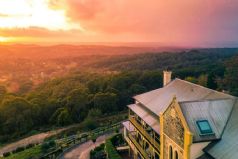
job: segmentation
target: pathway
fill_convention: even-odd
[[[12,151],[19,147],[24,147],[30,144],[42,143],[44,140],[45,139],[49,137],[57,134],[69,128],[64,128],[56,130],[43,133],[42,133],[28,137],[12,143],[6,145],[1,148],[0,149],[0,156],[4,155],[3,154],[3,153]]]
[[[101,136],[98,137],[95,143],[94,144],[91,140],[84,143],[78,146],[65,154],[62,159],[90,159],[90,151],[101,144],[104,143],[107,138],[113,135],[113,133],[108,133],[110,134],[105,134]]]

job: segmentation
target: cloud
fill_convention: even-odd
[[[151,0],[147,1],[143,0],[20,0],[32,3],[27,4],[21,3],[20,7],[16,7],[17,14],[3,14],[8,13],[9,9],[4,9],[3,5],[0,5],[1,11],[0,17],[1,19],[0,24],[3,26],[13,24],[19,27],[7,27],[0,29],[0,36],[17,37],[21,37],[25,36],[38,38],[55,38],[55,40],[62,40],[66,41],[69,39],[76,42],[96,42],[101,41],[106,42],[159,42],[166,45],[175,45],[212,46],[234,46],[236,41],[238,41],[238,0],[199,0],[195,1],[187,0]],[[7,1],[0,0],[0,2],[11,3]],[[31,12],[30,17],[24,16]],[[29,10],[20,9],[25,7]],[[8,18],[13,18],[10,22]],[[19,1],[15,0],[14,3]],[[22,17],[18,16],[25,15]]]
[[[144,41],[156,41],[173,44],[174,43],[188,45],[196,44],[200,45],[204,45],[207,43],[220,43],[223,41],[238,41],[238,2],[235,0],[201,0],[197,1],[185,0],[152,0],[148,1],[142,0],[63,0],[51,0],[52,7],[58,8],[62,7],[65,8],[68,17],[71,21],[78,22],[86,30],[103,34],[112,34],[116,36],[124,34],[126,39],[128,34],[135,36],[132,40],[136,40],[137,37],[141,37],[138,41],[144,38]]]

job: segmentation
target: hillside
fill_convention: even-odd
[[[5,86],[9,92],[18,93],[25,93],[35,88],[40,84],[51,79],[64,76],[72,73],[73,72],[107,72],[107,73],[124,71],[147,70],[156,70],[161,71],[165,69],[169,69],[174,70],[176,78],[177,77],[183,78],[187,76],[198,76],[202,73],[207,73],[207,70],[214,72],[224,71],[223,63],[226,59],[230,58],[238,52],[236,48],[224,49],[208,49],[186,50],[179,49],[169,52],[169,48],[139,47],[127,47],[105,46],[82,46],[66,45],[48,46],[26,45],[12,45],[11,47],[4,45],[0,45],[0,84]],[[167,49],[167,52],[163,52],[162,49]]]
[[[162,86],[162,70],[169,69],[173,71],[173,76],[181,78],[213,89],[229,91],[232,95],[238,95],[238,81],[237,77],[238,71],[238,60],[237,49],[201,49],[197,50],[164,53],[123,54],[117,55],[87,55],[76,57],[68,56],[63,58],[45,59],[31,59],[17,58],[10,60],[5,60],[1,59],[0,68],[1,83],[0,90],[0,143],[5,143],[25,135],[32,131],[41,131],[42,129],[85,122],[92,128],[96,127],[97,123],[93,117],[97,116],[99,117],[125,110],[126,105],[133,102],[131,97],[137,94],[158,88]]]

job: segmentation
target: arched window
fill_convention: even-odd
[[[178,159],[178,153],[179,152],[175,151],[175,159]]]
[[[173,159],[173,150],[172,146],[169,146],[169,159]]]

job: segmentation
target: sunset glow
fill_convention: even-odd
[[[50,30],[58,30],[60,29],[65,30],[69,30],[73,28],[67,21],[67,17],[65,15],[65,11],[63,10],[53,10],[48,7],[47,2],[48,1],[40,0],[32,0],[28,1],[24,0],[10,0],[12,1],[1,0],[0,3],[0,28],[20,28],[35,27],[39,27],[46,28]]]
[[[25,42],[29,43],[33,41],[35,43],[44,41],[43,37],[49,41],[57,43],[86,42],[157,42],[163,45],[200,46],[235,46],[238,39],[238,20],[237,16],[238,12],[238,2],[235,0],[216,0],[218,1],[208,0],[195,1],[187,0],[169,0],[163,1],[151,0],[148,4],[143,0],[88,0],[0,0],[0,34],[2,41],[6,41],[12,39],[11,41]]]
[[[12,40],[9,38],[4,37],[0,37],[0,42],[7,42]]]

